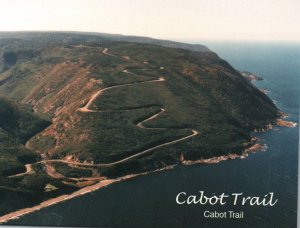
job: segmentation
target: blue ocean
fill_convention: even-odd
[[[292,228],[297,226],[297,195],[299,126],[292,128],[277,127],[274,131],[256,134],[268,147],[267,151],[249,155],[246,159],[231,160],[209,165],[178,166],[172,170],[154,173],[111,185],[92,193],[52,206],[10,222],[9,224],[77,226],[126,227],[134,228],[177,227],[256,227],[260,228],[287,227]],[[264,78],[264,80],[255,82],[256,87],[270,91],[268,95],[273,99],[281,110],[289,115],[287,120],[299,123],[300,66],[300,43],[229,42],[195,41],[206,45],[238,70],[250,71]],[[185,192],[189,194],[198,194],[199,190],[209,194],[221,194],[242,193],[246,196],[263,196],[271,192],[278,201],[274,206],[240,206],[231,204],[215,206],[193,205],[177,205],[175,199],[178,192]],[[219,212],[228,211],[243,212],[243,219],[230,219],[205,218],[203,214],[206,210]]]

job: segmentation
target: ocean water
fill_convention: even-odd
[[[78,226],[125,227],[175,227],[256,227],[261,228],[268,227],[296,227],[297,209],[297,185],[299,128],[285,128],[279,127],[275,130],[257,135],[268,145],[268,151],[249,155],[246,159],[225,161],[218,164],[208,165],[177,166],[174,170],[164,171],[135,178],[122,183],[117,183],[97,191],[69,201],[52,206],[10,222],[8,224]],[[256,82],[256,86],[270,91],[269,95],[283,111],[289,114],[288,120],[299,122],[300,58],[300,44],[276,43],[247,43],[202,41],[198,43],[205,44],[237,69],[250,71],[264,78],[263,81]],[[210,195],[214,193],[219,194],[243,193],[250,196],[262,196],[270,192],[274,192],[274,197],[279,200],[273,207],[253,206],[234,206],[230,204],[219,206],[187,205],[177,205],[175,199],[177,194],[182,191],[196,195],[200,190]],[[238,212],[244,211],[244,219],[214,219],[204,218],[203,214],[205,210],[222,212],[230,210]]]

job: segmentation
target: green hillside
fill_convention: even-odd
[[[36,153],[24,147],[23,145],[26,141],[49,125],[49,122],[41,119],[37,116],[32,113],[29,108],[0,97],[0,142],[1,140],[0,149],[0,176],[11,175],[25,170],[24,164],[32,163],[38,159],[38,157]]]
[[[2,178],[0,183],[3,188],[11,188],[17,191],[38,192],[39,200],[52,196],[44,192],[44,187],[50,183],[59,189],[56,194],[81,186],[83,181],[69,178],[89,177],[100,178],[122,176],[126,174],[152,170],[179,163],[183,160],[194,160],[232,154],[240,154],[252,144],[251,135],[254,130],[263,129],[270,123],[274,123],[279,116],[278,111],[273,102],[226,62],[203,46],[191,45],[145,38],[116,36],[101,34],[31,33],[0,33],[0,94],[11,100],[0,99],[0,106],[1,174]],[[32,164],[32,173],[9,179],[9,175],[25,172],[24,164]],[[22,202],[16,208],[25,206],[27,202]]]

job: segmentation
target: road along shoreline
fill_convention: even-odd
[[[64,195],[53,198],[45,201],[33,207],[29,208],[21,209],[2,216],[0,218],[0,224],[6,223],[9,221],[18,219],[26,215],[40,210],[65,201],[78,197],[100,189],[108,186],[115,183],[124,181],[140,176],[146,175],[152,173],[158,172],[165,171],[172,169],[178,165],[183,165],[206,164],[215,164],[227,160],[242,159],[246,157],[251,153],[254,153],[258,151],[265,151],[266,149],[265,147],[257,143],[247,149],[240,155],[236,154],[231,154],[226,156],[212,157],[214,158],[196,160],[196,161],[183,160],[176,164],[164,167],[163,168],[147,172],[141,172],[143,173],[125,175],[125,176],[114,179],[106,179],[99,182],[93,185],[82,188],[68,195]]]
[[[134,178],[135,177],[145,175],[151,173],[158,172],[164,170],[172,169],[175,165],[171,165],[173,166],[168,166],[161,169],[156,170],[148,172],[145,172],[137,174],[131,174],[121,177],[114,179],[106,179],[99,182],[93,185],[82,188],[68,195],[62,195],[45,201],[35,206],[28,208],[21,209],[7,214],[0,217],[0,224],[6,223],[7,222],[11,220],[15,220],[26,215],[40,210],[47,207],[75,198],[97,190],[106,187],[111,184],[123,181]]]

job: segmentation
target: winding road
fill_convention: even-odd
[[[92,96],[85,106],[81,108],[78,109],[78,111],[83,112],[107,112],[105,111],[97,110],[93,110],[89,109],[89,108],[97,97],[101,95],[104,92],[113,89],[117,88],[122,87],[139,84],[150,83],[157,82],[161,82],[166,80],[162,77],[158,78],[160,79],[150,80],[148,80],[140,82],[136,82],[124,84],[107,87],[103,89],[100,90],[94,94]]]
[[[168,128],[152,128],[146,127],[142,124],[148,121],[156,118],[160,115],[165,112],[165,109],[163,108],[161,108],[160,111],[146,119],[136,124],[137,127],[145,129],[150,129],[163,130]]]
[[[158,145],[147,149],[135,154],[114,162],[108,163],[98,163],[98,164],[82,162],[70,161],[59,159],[54,159],[42,160],[33,164],[45,164],[47,174],[52,177],[57,179],[65,177],[56,171],[53,166],[49,165],[52,163],[64,163],[64,164],[80,166],[96,168],[99,167],[107,167],[123,163],[127,161],[147,154],[151,152],[156,149],[160,148],[174,144],[187,140],[199,134],[197,130],[191,129],[191,134],[181,138],[164,143]],[[89,108],[97,98],[106,91],[113,89],[122,87],[148,83],[158,83],[166,81],[164,77],[159,77],[158,79],[150,80],[139,82],[128,83],[124,84],[111,86],[101,89],[93,94],[87,103],[82,107],[78,109],[79,112],[86,113],[92,113],[107,112],[107,110],[94,110]],[[143,124],[147,122],[156,118],[166,111],[162,107],[158,112],[142,121],[136,124],[136,126],[143,129],[163,130],[168,128],[153,128],[145,127]],[[26,164],[26,172],[10,176],[11,177],[16,177],[30,174],[32,170],[32,164]],[[109,53],[106,47],[102,52],[103,54],[120,58],[127,60],[127,58],[122,57]],[[124,73],[133,74],[127,70],[123,70]],[[89,178],[83,178],[86,179],[91,179]]]
[[[33,170],[32,168],[32,164],[26,164],[25,167],[26,167],[26,171],[22,173],[17,174],[9,176],[11,178],[15,177],[19,177],[30,174]]]

